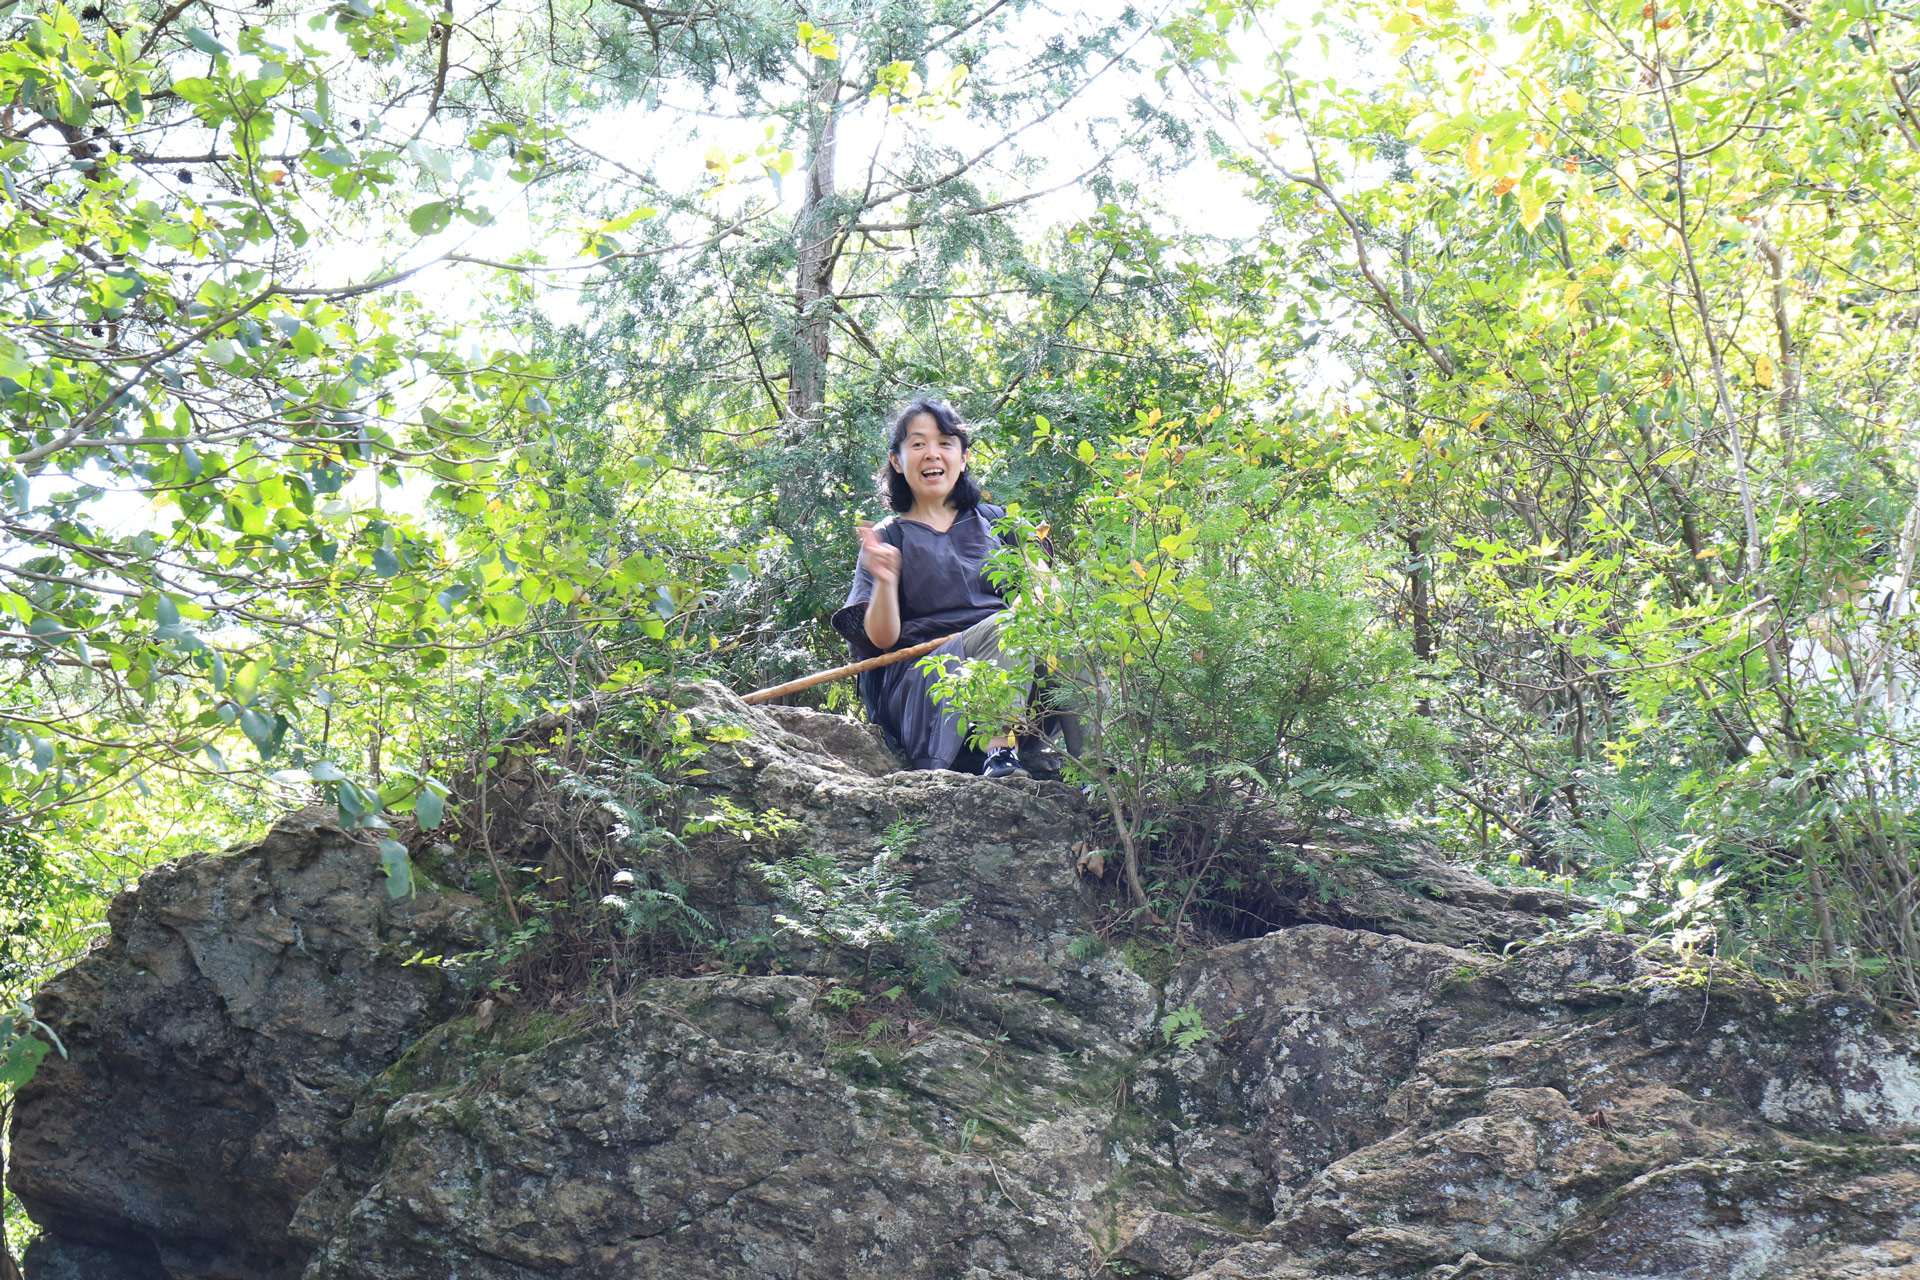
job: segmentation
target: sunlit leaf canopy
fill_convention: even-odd
[[[23,817],[50,814],[163,772],[226,776],[250,755],[298,769],[331,755],[336,704],[390,680],[399,700],[431,673],[472,680],[471,654],[623,631],[657,643],[714,572],[750,572],[767,522],[728,514],[729,487],[708,482],[762,449],[756,431],[833,432],[820,413],[831,324],[866,335],[971,276],[1033,313],[1050,280],[1017,239],[987,186],[1020,170],[1019,133],[1075,109],[1076,90],[1125,63],[1151,34],[1137,19],[1117,30],[1049,19],[1050,43],[1004,67],[1005,83],[970,76],[970,59],[1018,44],[1010,24],[960,7],[860,6],[807,23],[772,5],[662,15],[643,7],[437,14],[405,3],[291,12],[188,6],[177,12],[19,11],[4,90],[30,120],[8,146],[12,288],[6,327],[13,662],[35,674],[51,700],[15,723],[12,805]],[[324,779],[367,814],[420,790],[379,762],[352,778]],[[1158,124],[1088,119],[1093,172]],[[868,166],[858,199],[840,189],[835,132],[864,129]],[[798,318],[783,277],[810,251],[823,300]],[[973,153],[929,139],[955,113],[966,115]],[[690,549],[679,516],[729,530]],[[551,317],[583,305],[593,324],[554,333]],[[634,149],[630,129],[687,131]],[[584,341],[608,358],[590,370],[573,358]],[[688,120],[719,116],[706,146]]]
[[[412,885],[407,841],[445,821],[451,780],[513,728],[581,697],[689,674],[748,689],[842,660],[826,618],[843,596],[890,414],[918,393],[945,396],[979,429],[973,465],[1019,521],[1050,524],[1060,588],[1015,609],[1033,652],[1113,669],[1112,808],[1136,906],[1167,918],[1222,888],[1141,815],[1261,803],[1411,824],[1483,870],[1579,885],[1614,926],[1636,921],[1726,960],[1920,1003],[1912,837],[1914,495],[1914,31],[1902,13],[1863,4],[1176,3],[1052,8],[1013,0],[496,6],[209,4],[11,8],[0,56],[5,230],[0,242],[0,564],[5,564],[0,805],[30,840],[43,936],[72,940],[124,877],[309,800],[337,806],[400,893]],[[857,715],[849,684],[808,696]]]

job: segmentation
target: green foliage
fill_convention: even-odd
[[[964,1155],[970,1148],[980,1129],[980,1120],[976,1117],[968,1117],[962,1124],[955,1138],[952,1150],[954,1155]]]
[[[34,1016],[30,1004],[23,998],[10,1009],[0,1009],[0,1173],[5,1173],[14,1101],[18,1091],[32,1079],[49,1053],[56,1051],[64,1057],[68,1051],[55,1030]],[[0,1189],[0,1260],[11,1264],[12,1250],[26,1225],[23,1210],[8,1189]]]
[[[352,207],[401,182],[436,181],[443,153],[356,118],[375,114],[324,52],[283,31],[284,44],[255,26],[223,40],[182,10],[109,24],[56,5],[1,18],[0,95],[11,122],[0,150],[6,185],[0,263],[10,302],[0,307],[0,481],[9,497],[3,537],[11,574],[0,604],[16,629],[0,650],[13,675],[0,714],[0,801],[26,820],[158,775],[222,775],[240,750],[337,784],[356,818],[406,806],[417,787],[383,788],[380,768],[362,785],[328,759],[332,674],[369,658],[377,671],[446,662],[446,644],[498,621],[501,593],[487,590],[480,549],[449,544],[429,523],[381,508],[380,489],[415,483],[452,500],[499,489],[494,419],[524,412],[532,372],[519,356],[453,357],[447,331],[390,286],[406,272],[310,284],[302,277],[335,266],[310,224],[312,200]],[[423,10],[395,0],[361,14],[343,9],[317,21],[356,46],[367,72],[400,68],[435,32]],[[433,408],[404,408],[397,379],[410,365],[445,387]],[[214,163],[165,175],[144,162],[152,150],[205,151]]]
[[[0,1019],[0,1102],[9,1101],[14,1093],[31,1079],[48,1053],[56,1049],[65,1057],[65,1046],[51,1027],[34,1017],[29,1006],[23,1002]]]
[[[810,943],[867,954],[882,946],[915,947],[930,943],[932,932],[958,921],[959,909],[954,903],[930,909],[921,908],[912,898],[905,873],[897,869],[899,854],[883,850],[862,867],[844,870],[830,853],[804,853],[763,867],[762,875],[787,908],[775,916],[776,922]]]
[[[1159,1022],[1159,1028],[1163,1041],[1183,1052],[1190,1051],[1214,1034],[1205,1026],[1202,1015],[1195,1005],[1190,1002],[1164,1015]]]
[[[67,860],[50,854],[41,842],[17,826],[0,826],[0,996],[10,1000],[23,992],[53,954],[58,954],[56,938],[62,933],[62,920],[90,888]]]
[[[1075,939],[1067,948],[1068,955],[1075,960],[1082,961],[1097,959],[1110,953],[1111,945],[1108,940],[1097,934],[1089,934]]]
[[[920,660],[921,668],[938,675],[930,687],[932,696],[942,704],[954,708],[960,715],[968,744],[983,751],[992,739],[1005,733],[1008,726],[1018,723],[1024,691],[1003,667],[984,659],[966,659],[956,662],[938,654]]]
[[[462,787],[456,816],[437,837],[417,836],[421,864],[436,877],[491,900],[501,941],[473,952],[442,956],[414,955],[406,963],[445,966],[475,985],[564,1004],[612,985],[617,991],[664,973],[690,973],[737,949],[719,934],[692,887],[695,860],[742,848],[765,855],[783,846],[799,825],[778,810],[754,813],[696,785],[715,768],[737,764],[742,728],[677,700],[674,691],[647,685],[608,699],[596,711],[494,747],[484,774]]]
[[[1213,608],[1187,618],[1178,636],[1190,661],[1170,666],[1163,716],[1167,733],[1184,757],[1201,762],[1226,786],[1252,787],[1303,813],[1397,814],[1427,795],[1444,771],[1438,752],[1444,735],[1418,711],[1419,668],[1403,633],[1376,625],[1355,574],[1337,562],[1301,571],[1306,529],[1296,526],[1292,537],[1261,537],[1199,570]]]
[[[1044,427],[1034,449],[1049,448],[1089,473],[1076,519],[1053,565],[1042,564],[1037,539],[1002,554],[1000,572],[1014,592],[1002,629],[1003,644],[1047,672],[1052,706],[1080,713],[1092,745],[1078,765],[1113,819],[1131,905],[1142,914],[1181,917],[1196,899],[1205,903],[1225,878],[1262,872],[1235,853],[1220,862],[1223,842],[1240,842],[1255,810],[1301,824],[1402,812],[1446,777],[1441,733],[1419,709],[1423,673],[1400,633],[1379,623],[1367,600],[1365,547],[1331,504],[1305,493],[1312,474],[1276,464],[1287,436],[1260,424],[1230,421],[1217,409],[1193,417],[1140,414],[1133,431],[1104,445],[1061,440]],[[1006,723],[1002,683],[963,666],[937,686],[980,732]]]
[[[1459,745],[1448,825],[1544,870],[1636,885],[1676,941],[1759,951],[1767,963],[1822,985],[1865,985],[1899,1005],[1920,1004],[1912,810],[1910,570],[1919,529],[1906,408],[1914,393],[1901,325],[1913,267],[1915,158],[1906,106],[1911,26],[1858,6],[1805,14],[1758,2],[1725,7],[1352,3],[1341,18],[1392,40],[1393,66],[1366,89],[1317,75],[1303,38],[1257,2],[1198,5],[1166,29],[1172,51],[1231,129],[1235,165],[1269,210],[1269,268],[1298,282],[1287,314],[1320,329],[1348,376],[1289,456],[1322,468],[1403,582],[1398,610],[1421,657],[1454,663],[1432,706]],[[1689,804],[1658,819],[1660,844],[1625,854],[1648,821],[1632,781],[1666,776]],[[1247,96],[1235,61],[1260,62],[1269,87]]]
[[[639,884],[631,872],[622,871],[613,876],[614,892],[601,898],[601,904],[619,915],[623,927],[629,934],[648,935],[667,930],[686,943],[713,938],[715,931],[711,921],[687,902],[687,886],[665,873],[660,874],[661,887]]]
[[[791,820],[695,796],[702,770],[726,766],[739,727],[696,722],[657,690],[692,673],[760,686],[840,656],[824,619],[843,591],[883,423],[909,391],[946,393],[981,427],[974,466],[1028,528],[1052,524],[1053,565],[1032,537],[1000,567],[1015,598],[1002,637],[1093,730],[1077,772],[1110,820],[1138,957],[1154,965],[1276,884],[1336,906],[1347,869],[1283,855],[1281,834],[1425,831],[1497,875],[1592,891],[1605,919],[1780,972],[1920,1006],[1913,689],[1920,685],[1909,323],[1916,250],[1911,23],[1880,9],[1350,1],[1292,27],[1269,0],[1205,0],[1159,18],[969,0],[480,9],[379,0],[305,14],[16,6],[0,16],[0,735],[0,845],[0,1005],[86,943],[114,891],[157,862],[246,834],[282,806],[327,802],[376,849],[395,895],[444,870],[506,915],[490,981],[555,989],[690,965],[717,946],[684,864],[695,841],[749,849],[785,882],[787,928],[830,950],[931,966],[940,913],[911,906],[896,840],[861,868],[790,853]],[[1213,154],[1265,217],[1241,242],[1174,216],[1196,205],[1168,179],[1180,154]],[[1004,726],[1014,690],[993,665],[951,671],[945,690],[981,734]],[[1093,140],[1073,190],[1043,199],[1038,137]],[[584,736],[534,741],[588,696],[611,713]],[[538,824],[502,811],[507,779],[553,805]],[[608,129],[675,137],[676,148],[605,152]],[[848,683],[810,696],[852,710]]]
[[[958,922],[968,899],[923,907],[912,897],[909,875],[898,866],[904,848],[911,840],[913,827],[896,821],[881,850],[862,866],[846,867],[831,852],[807,851],[760,867],[761,874],[783,906],[773,917],[781,928],[807,944],[827,948],[829,959],[842,949],[857,954],[864,975],[871,978],[877,964],[886,972],[900,972],[918,989],[934,993],[951,981],[951,970],[936,934]]]

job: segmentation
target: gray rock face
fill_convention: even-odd
[[[896,773],[882,743],[855,721],[788,709],[760,710],[703,689],[696,709],[751,730],[707,752],[706,796],[797,818],[810,844],[861,862],[892,839],[924,904],[966,898],[952,989],[917,1009],[873,997],[851,1014],[829,972],[663,978],[560,1014],[516,1006],[485,1018],[408,955],[465,948],[482,930],[475,904],[447,893],[389,905],[373,858],[309,815],[283,824],[260,845],[158,871],[115,908],[113,940],[43,991],[39,1007],[72,1047],[25,1094],[14,1137],[14,1186],[47,1232],[28,1255],[28,1280],[456,1280],[908,1277],[1019,1280],[1105,1274],[1203,1280],[1303,1280],[1307,1277],[1751,1277],[1755,1280],[1920,1279],[1920,1052],[1873,1011],[1589,932],[1497,950],[1580,904],[1485,884],[1420,854],[1371,879],[1309,846],[1349,891],[1288,910],[1294,926],[1203,952],[1149,981],[1117,954],[1081,946],[1112,890],[1077,873],[1075,847],[1098,831],[1081,795],[1066,786]],[[702,843],[691,889],[703,911],[736,938],[767,929],[772,907],[741,846]],[[1167,1042],[1159,1020],[1189,1006],[1204,1035],[1184,1049]]]
[[[308,810],[285,818],[258,844],[190,859],[152,874],[111,907],[111,940],[38,993],[38,1014],[58,1029],[71,1057],[50,1056],[18,1099],[10,1168],[12,1189],[51,1237],[35,1251],[35,1277],[112,1276],[106,1257],[127,1277],[145,1280],[162,1264],[175,1276],[297,1277],[303,1258],[286,1236],[294,1205],[335,1161],[334,1136],[364,1084],[454,1006],[438,970],[401,963],[416,951],[471,949],[476,905],[438,892],[391,902],[376,854]]]
[[[562,1033],[531,1053],[499,1059],[497,1083],[476,1089],[489,1038],[449,1029],[401,1097],[363,1113],[366,1164],[348,1175],[359,1197],[305,1274],[312,1280],[373,1276],[503,1278],[550,1272],[587,1276],[1052,1276],[1084,1271],[1090,1243],[1075,1219],[1079,1193],[1096,1191],[1113,1160],[1102,1148],[1103,1118],[1076,1086],[1083,1064],[1059,1059],[1031,1076],[991,1064],[994,1043],[955,1029],[883,1054],[837,1045],[816,984],[798,976],[658,982],[624,1010],[620,1025]],[[1115,1048],[1090,1033],[1088,1054]]]

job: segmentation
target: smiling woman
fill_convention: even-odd
[[[998,621],[1008,602],[986,572],[987,561],[1004,543],[994,526],[1006,510],[987,503],[969,469],[971,435],[956,413],[944,403],[922,399],[905,406],[891,428],[887,455],[875,475],[882,495],[896,514],[877,525],[860,526],[861,555],[845,605],[832,622],[862,659],[946,636],[956,637],[934,652],[949,659],[981,658],[1004,668],[1024,696],[1033,674],[999,648]],[[916,769],[950,769],[964,747],[957,714],[938,703],[931,690],[937,677],[913,662],[902,662],[862,675],[861,693],[871,715],[897,740]],[[988,777],[1027,777],[1005,733],[991,740],[983,772]]]

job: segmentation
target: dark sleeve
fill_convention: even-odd
[[[868,604],[872,596],[875,581],[857,557],[854,573],[847,596],[841,608],[832,615],[830,621],[835,630],[846,640],[857,659],[862,660],[879,655],[882,651],[873,645],[866,633],[864,623]],[[901,545],[896,526],[890,522],[878,528],[882,538],[895,546]]]

